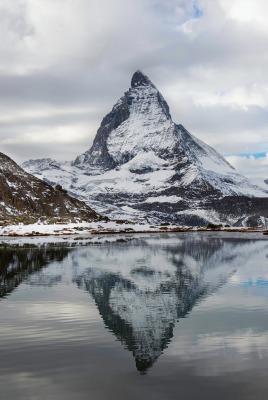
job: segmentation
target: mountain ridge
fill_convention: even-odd
[[[65,219],[69,221],[96,220],[100,217],[93,210],[84,203],[77,199],[73,198],[67,194],[65,190],[59,185],[54,188],[47,183],[28,173],[19,166],[9,157],[0,152],[0,216],[2,220],[10,221],[15,220],[28,222],[34,220],[42,219],[43,223],[47,220],[53,221]]]

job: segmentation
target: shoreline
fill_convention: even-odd
[[[62,224],[42,224],[38,223],[26,225],[20,224],[16,225],[0,226],[0,237],[37,237],[64,236],[78,237],[86,234],[89,236],[102,235],[133,234],[170,233],[199,232],[218,232],[241,233],[263,233],[263,235],[268,235],[268,231],[266,228],[256,227],[217,227],[212,228],[202,227],[186,227],[164,223],[159,225],[147,224],[137,224],[133,223],[124,224],[113,221],[107,222],[86,222]]]

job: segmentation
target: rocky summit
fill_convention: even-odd
[[[31,160],[22,164],[26,170],[44,179],[52,185],[59,184],[72,193],[84,200],[96,210],[113,218],[117,218],[154,222],[171,222],[186,225],[199,226],[207,223],[252,226],[268,226],[268,191],[251,183],[247,178],[237,173],[225,159],[212,148],[188,132],[184,126],[173,122],[166,102],[156,87],[144,73],[138,70],[134,74],[131,80],[131,86],[117,102],[103,120],[90,149],[76,158],[72,163],[58,163],[52,159]]]
[[[39,218],[42,222],[71,221],[79,221],[84,220],[88,221],[97,220],[99,217],[91,208],[81,201],[68,195],[66,191],[59,184],[54,188],[45,182],[28,173],[20,167],[11,159],[2,153],[0,153],[0,214],[1,222],[23,222],[27,223],[37,221]]]

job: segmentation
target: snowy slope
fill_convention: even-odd
[[[117,218],[140,219],[146,218],[152,222],[156,220],[171,220],[180,222],[182,215],[197,215],[196,210],[203,210],[193,224],[199,224],[203,221],[221,222],[221,217],[218,211],[214,212],[213,221],[211,219],[211,210],[207,210],[206,204],[226,196],[268,197],[268,191],[251,183],[247,178],[237,173],[231,165],[212,148],[189,133],[184,127],[173,122],[166,102],[155,86],[141,71],[136,71],[132,78],[131,87],[115,105],[110,113],[105,116],[97,133],[92,146],[89,150],[77,157],[73,163],[58,163],[50,159],[31,160],[22,165],[26,170],[54,184],[59,183],[71,193],[81,198],[98,211]],[[234,215],[227,223],[233,223],[238,220]]]

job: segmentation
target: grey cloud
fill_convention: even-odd
[[[79,123],[88,125],[97,124],[101,122],[102,116],[100,113],[88,111],[79,111],[79,108],[77,112],[69,112],[61,113],[54,115],[49,113],[44,116],[35,116],[29,117],[29,116],[13,118],[9,120],[0,121],[0,130],[10,131],[14,129],[19,129],[22,133],[26,127],[29,128],[37,126],[42,127],[50,127],[62,125],[66,125],[71,126]]]
[[[225,106],[204,107],[195,105],[191,100],[189,102],[178,104],[176,108],[176,113],[173,113],[173,118],[181,123],[189,126],[191,130],[214,132],[214,135],[223,134],[230,132],[234,133],[243,130],[249,130],[256,131],[261,128],[268,128],[268,110],[257,106],[250,106],[246,109],[237,109]]]
[[[246,109],[236,109],[224,106],[204,107],[198,107],[191,103],[191,107],[184,104],[179,105],[180,110],[175,114],[173,119],[183,124],[191,133],[212,146],[223,155],[226,154],[249,153],[267,151],[268,145],[267,135],[268,129],[268,110],[257,106],[251,106]]]
[[[27,17],[27,5],[17,1],[9,2],[11,1],[2,0],[0,6],[0,22],[1,26],[5,25],[8,29],[8,31],[14,34],[21,40],[23,37],[33,35],[34,33],[34,28],[30,23]]]
[[[71,161],[75,159],[75,155],[81,154],[92,144],[92,140],[84,140],[77,143],[56,143],[56,145],[53,141],[50,143],[31,143],[29,146],[29,143],[19,143],[3,145],[1,147],[1,152],[2,152],[10,157],[20,164],[25,161],[29,159],[47,158],[51,158],[60,161]]]
[[[0,82],[1,88],[0,97],[3,101],[11,103],[24,102],[34,103],[37,102],[61,105],[70,104],[80,104],[101,101],[104,95],[112,97],[113,91],[112,83],[116,83],[116,79],[111,82],[108,76],[102,78],[102,83],[94,78],[91,74],[81,76],[63,75],[58,75],[49,71],[34,73],[30,75],[0,75]],[[107,84],[103,87],[103,81]]]

